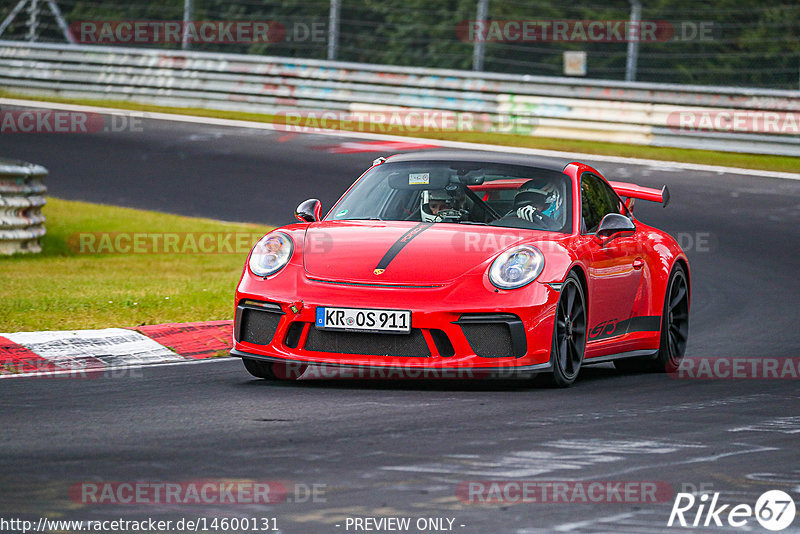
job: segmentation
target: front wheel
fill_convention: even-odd
[[[244,366],[249,373],[254,377],[268,380],[295,380],[301,376],[307,367],[306,365],[295,365],[282,363],[257,360],[250,358],[242,358]]]
[[[574,273],[570,273],[563,284],[556,310],[554,330],[551,354],[552,375],[545,375],[550,383],[558,387],[570,387],[575,381],[579,373],[585,352],[587,315],[586,310],[586,303],[583,289],[578,278]]]

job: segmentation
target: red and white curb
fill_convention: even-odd
[[[227,352],[232,347],[232,320],[194,323],[173,323],[129,328],[113,328],[90,330],[26,332],[0,334],[0,378],[29,376],[95,373],[109,368],[136,367],[144,365],[181,363],[217,357]]]

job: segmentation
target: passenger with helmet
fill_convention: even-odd
[[[465,201],[465,195],[463,191],[457,190],[452,192],[442,189],[437,190],[426,190],[422,192],[420,203],[421,220],[428,223],[439,222],[458,222],[468,214],[464,209]]]
[[[524,183],[515,194],[512,210],[503,218],[516,217],[533,224],[538,228],[556,231],[561,229],[563,222],[558,222],[558,215],[561,211],[562,199],[555,185],[545,179],[531,179]]]

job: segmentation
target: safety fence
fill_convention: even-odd
[[[289,116],[299,130],[309,125],[308,118],[321,118],[324,111],[378,133],[373,123],[401,126],[410,132],[432,129],[476,130],[556,138],[728,151],[800,156],[800,91],[673,85],[485,73],[247,55],[75,45],[38,44],[0,41],[0,88],[18,94],[106,100],[118,100],[166,106],[226,110]]]
[[[45,218],[40,209],[46,204],[45,194],[48,188],[41,182],[48,174],[48,170],[39,165],[19,161],[0,159],[0,254],[7,255],[19,252],[42,252],[39,240],[46,232],[44,225]]]

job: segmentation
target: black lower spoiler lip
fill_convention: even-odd
[[[343,364],[330,362],[297,360],[268,356],[240,351],[236,349],[231,349],[230,355],[234,357],[249,358],[261,361],[280,363],[287,363],[297,365],[312,365],[345,368],[378,369],[405,371],[427,370],[434,371],[464,371],[468,370],[478,372],[513,372],[518,373],[537,372],[546,372],[551,370],[551,363],[547,363],[521,366],[487,367],[420,367],[373,365]]]

